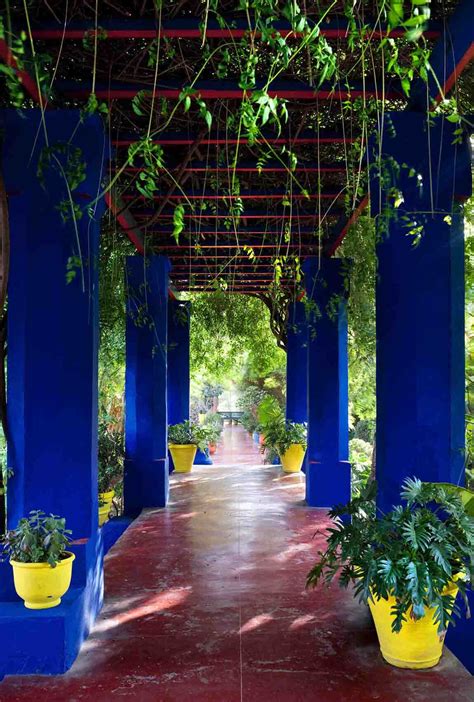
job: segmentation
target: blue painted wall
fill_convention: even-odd
[[[307,406],[307,372],[308,344],[308,326],[304,304],[298,301],[290,304],[287,328],[287,352],[286,395],[286,416],[287,420],[299,423],[307,422],[308,411]]]
[[[169,477],[167,438],[167,401],[168,283],[170,264],[166,257],[155,256],[145,259],[139,256],[131,256],[126,258],[127,310],[126,338],[125,431],[124,503],[126,516],[137,516],[144,507],[164,507],[168,501]]]
[[[109,149],[101,121],[95,116],[82,121],[78,110],[47,111],[44,116],[49,145],[64,166],[68,157],[56,147],[69,143],[71,149],[79,148],[86,167],[84,180],[74,194],[75,201],[84,210],[77,222],[77,234],[71,219],[63,223],[58,210],[59,202],[67,197],[66,186],[57,169],[44,164],[44,189],[37,176],[38,160],[46,142],[40,111],[29,110],[24,112],[4,111],[0,117],[4,138],[2,148],[2,168],[8,193],[11,236],[8,336],[8,378],[9,466],[15,471],[8,488],[8,522],[11,527],[31,509],[40,509],[64,516],[73,533],[72,551],[76,554],[71,590],[57,608],[40,612],[27,611],[14,593],[10,565],[2,566],[0,621],[0,673],[61,673],[71,665],[101,605],[103,596],[102,541],[98,530],[97,467],[98,249],[100,218],[104,209],[103,201],[92,205],[94,212],[91,219],[86,210],[99,192]],[[67,285],[66,278],[68,258],[79,255],[83,259],[74,279]]]
[[[306,464],[306,500],[309,505],[317,507],[328,507],[350,500],[350,465],[348,461],[348,392],[347,325],[345,292],[340,260],[311,257],[304,263],[306,293],[309,303],[308,338],[308,444]]]

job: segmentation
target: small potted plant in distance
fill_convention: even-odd
[[[168,427],[168,444],[176,473],[187,473],[191,471],[198,446],[203,452],[207,446],[207,431],[200,426],[191,423],[188,420]]]
[[[124,448],[123,443],[123,432],[110,425],[106,418],[99,421],[98,450],[98,480],[99,502],[99,525],[104,524],[108,519],[115,493],[114,486],[119,481],[123,471]]]
[[[65,528],[65,520],[54,515],[47,515],[40,510],[30,511],[29,517],[20,520],[16,529],[8,531],[1,541],[4,555],[9,557],[13,572],[16,592],[24,601],[25,607],[32,609],[46,609],[60,605],[61,597],[67,592],[70,585],[72,573],[72,565],[76,555],[67,550],[71,532]]]
[[[280,456],[282,467],[285,472],[290,473],[299,472],[302,467],[307,445],[307,432],[305,424],[286,421],[282,419],[269,424],[266,429],[265,441],[265,445],[271,449]]]
[[[375,483],[370,483],[362,494],[345,506],[332,509],[329,514],[336,522],[329,534],[326,551],[319,553],[319,560],[307,576],[307,586],[315,586],[321,581],[328,583],[337,577],[342,588],[354,584],[354,595],[370,606],[384,659],[394,666],[413,669],[434,667],[439,661],[447,628],[455,616],[460,616],[460,609],[455,600],[459,591],[467,605],[466,589],[474,576],[474,525],[459,497],[439,485],[425,484],[415,478],[405,480],[401,493],[403,504],[378,517],[374,505]]]
[[[221,416],[217,413],[212,412],[207,414],[206,419],[203,426],[208,430],[209,434],[208,438],[209,452],[212,455],[214,455],[217,449],[217,443],[219,440],[222,433],[223,425],[223,421]]]

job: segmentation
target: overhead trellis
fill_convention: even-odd
[[[432,86],[432,57],[449,34],[449,21],[458,1],[394,0],[301,2],[266,0],[231,2],[162,2],[150,0],[39,1],[30,3],[8,2],[2,30],[0,55],[11,71],[7,76],[8,99],[19,105],[38,100],[45,107],[80,107],[85,114],[99,112],[108,123],[113,149],[105,195],[113,218],[139,251],[166,254],[172,261],[171,277],[177,291],[223,290],[260,295],[272,310],[275,300],[286,301],[300,292],[301,265],[306,256],[332,256],[349,228],[368,203],[366,152],[369,137],[380,125],[383,112],[407,109],[442,110],[462,125],[455,98],[446,99],[455,83],[447,65],[445,75]],[[14,88],[15,75],[22,81]]]

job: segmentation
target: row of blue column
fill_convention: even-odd
[[[456,126],[443,118],[429,122],[423,113],[398,113],[386,116],[383,140],[373,147],[370,166],[372,214],[376,219],[378,233],[377,256],[376,314],[377,457],[378,505],[384,512],[400,502],[400,488],[404,478],[415,475],[423,480],[464,484],[464,262],[462,201],[470,195],[472,186],[468,136],[459,141],[454,132]],[[346,286],[341,260],[312,258],[305,261],[306,299],[293,304],[289,312],[287,374],[287,419],[308,422],[308,444],[306,470],[306,498],[309,505],[326,508],[350,498],[350,466],[348,462],[348,402]],[[401,194],[403,202],[394,204]]]
[[[2,167],[9,198],[11,241],[8,324],[8,379],[9,467],[14,472],[8,486],[8,519],[11,527],[32,508],[64,515],[75,539],[71,547],[76,554],[73,585],[62,606],[45,614],[30,613],[17,601],[4,570],[0,594],[5,604],[0,613],[0,672],[61,672],[69,667],[102,602],[102,540],[97,525],[98,240],[103,204],[98,198],[109,148],[100,120],[71,110],[41,114],[33,109],[20,117],[13,111],[2,112]],[[371,207],[379,228],[377,293],[377,473],[380,508],[387,509],[399,501],[400,484],[408,474],[424,479],[462,483],[464,467],[464,295],[462,214],[458,202],[470,194],[471,178],[468,142],[455,139],[454,126],[441,118],[429,126],[421,113],[388,115],[386,134],[378,151],[383,157],[371,167]],[[125,511],[135,517],[143,507],[164,507],[168,497],[167,425],[189,417],[189,310],[168,299],[169,262],[165,257],[127,258],[127,333]],[[349,498],[346,288],[339,260],[313,258],[305,263],[306,300],[293,306],[289,323],[287,417],[296,421],[308,420],[307,504],[324,508]],[[82,218],[61,220],[57,202],[70,202],[58,162],[66,167],[73,148],[80,148],[85,167],[84,179],[72,196],[84,212]],[[424,234],[415,248],[406,222],[423,223]],[[403,202],[395,213],[392,198],[394,187],[403,191]],[[45,188],[38,178],[38,165],[42,165]]]

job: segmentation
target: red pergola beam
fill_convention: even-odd
[[[370,97],[380,99],[380,90],[372,89],[345,89],[269,88],[267,92],[269,96],[289,100],[311,101],[334,100],[344,101]],[[115,100],[132,100],[142,89],[150,96],[158,99],[163,98],[171,100],[179,100],[182,92],[181,88],[158,87],[150,90],[145,86],[132,86],[128,87],[97,87],[95,93],[98,99],[106,101]],[[250,95],[253,91],[245,91],[239,88],[222,87],[216,88],[201,87],[196,86],[196,94],[204,100],[214,100],[231,99],[242,100],[245,95]],[[75,99],[87,99],[90,94],[90,89],[81,85],[71,87],[65,87],[61,90],[65,96]],[[384,98],[388,100],[395,100],[402,98],[402,93],[394,90],[387,90],[384,94]]]
[[[270,173],[288,173],[290,167],[277,166],[257,168],[257,166],[244,166],[228,167],[208,165],[197,166],[192,164],[181,170],[184,172],[208,172],[227,173],[238,172],[251,173],[255,172]],[[309,166],[302,164],[291,170],[291,172],[318,173],[347,173],[347,166],[342,164],[333,166],[324,164],[317,166]],[[116,172],[120,170],[126,173],[139,173],[147,170],[139,167],[129,167],[121,168],[117,166],[111,169]],[[178,165],[168,169],[172,172],[178,169]],[[165,169],[156,169],[161,171]]]
[[[369,200],[369,196],[367,194],[361,201],[357,207],[352,213],[348,219],[345,225],[335,240],[327,250],[326,255],[331,256],[333,255],[342,242],[347,233],[349,229],[357,220],[361,214],[368,205]]]
[[[18,67],[18,64],[9,47],[5,39],[0,39],[0,60],[14,70],[19,80],[24,87],[26,91],[35,102],[41,105],[46,103],[38,89],[36,82],[28,72],[23,70]]]
[[[155,39],[159,36],[171,39],[202,39],[203,31],[201,20],[196,17],[164,21],[159,28],[153,20],[135,20],[131,18],[101,21],[98,32],[101,40]],[[95,32],[94,23],[81,23],[75,22],[64,27],[57,24],[50,26],[41,26],[33,28],[33,38],[45,41],[82,40],[86,34],[93,39]],[[240,39],[252,31],[254,38],[260,37],[262,33],[254,31],[253,27],[245,20],[229,17],[226,22],[227,26],[220,27],[214,19],[209,19],[205,33],[206,39]],[[321,24],[320,33],[328,39],[347,39],[349,34],[347,22],[341,17]],[[383,37],[399,38],[404,36],[406,32],[401,28],[395,28],[388,31],[385,27],[378,25],[367,28],[367,38],[379,39]],[[298,39],[303,35],[299,32],[294,32],[288,22],[277,21],[273,23],[274,33],[284,37],[292,36]],[[431,39],[438,37],[440,33],[438,25],[432,22],[424,33],[424,38]]]
[[[305,219],[320,219],[329,216],[339,216],[341,211],[334,211],[320,216],[318,213],[300,214],[282,213],[278,214],[266,213],[242,213],[240,217],[241,220],[250,219],[285,220],[290,219],[295,221]],[[210,219],[224,219],[229,217],[229,215],[224,213],[217,214],[207,212],[196,214],[185,212],[183,216],[187,218]],[[136,212],[133,216],[138,219],[148,218],[153,215]],[[163,219],[173,217],[172,213],[162,215]]]
[[[142,235],[140,230],[136,225],[134,218],[128,210],[124,209],[123,205],[120,200],[114,199],[109,190],[105,194],[105,201],[108,207],[117,219],[119,224],[127,236],[134,245],[137,251],[142,254],[144,253],[144,244]]]
[[[293,138],[289,136],[283,137],[256,138],[254,143],[261,144],[267,141],[272,144],[279,145],[283,145],[290,144],[294,145],[311,144],[353,143],[359,139],[359,136],[355,136],[332,133],[326,133],[322,131],[319,135],[315,134],[311,136],[300,136]],[[169,136],[163,136],[152,139],[153,144],[157,144],[163,146],[185,146],[194,144],[197,138],[196,136],[188,136],[178,135],[174,138]],[[212,136],[208,137],[204,137],[200,143],[201,146],[212,145],[247,145],[249,142],[248,138],[242,137],[225,137]],[[133,137],[121,138],[112,140],[112,144],[118,148],[127,147],[135,143],[140,139],[140,134]]]
[[[168,195],[157,195],[153,197],[153,201],[170,200],[200,200],[245,199],[256,200],[261,199],[266,200],[275,199],[280,200],[284,198],[295,200],[304,200],[337,199],[343,196],[344,192],[332,192],[310,193],[306,194],[300,193],[292,193],[290,197],[285,193],[261,193],[263,192],[251,193],[245,192],[238,194],[225,194],[214,192],[209,193],[175,193]],[[133,195],[122,195],[122,201],[143,201],[147,202],[151,199],[141,195],[137,196]]]

